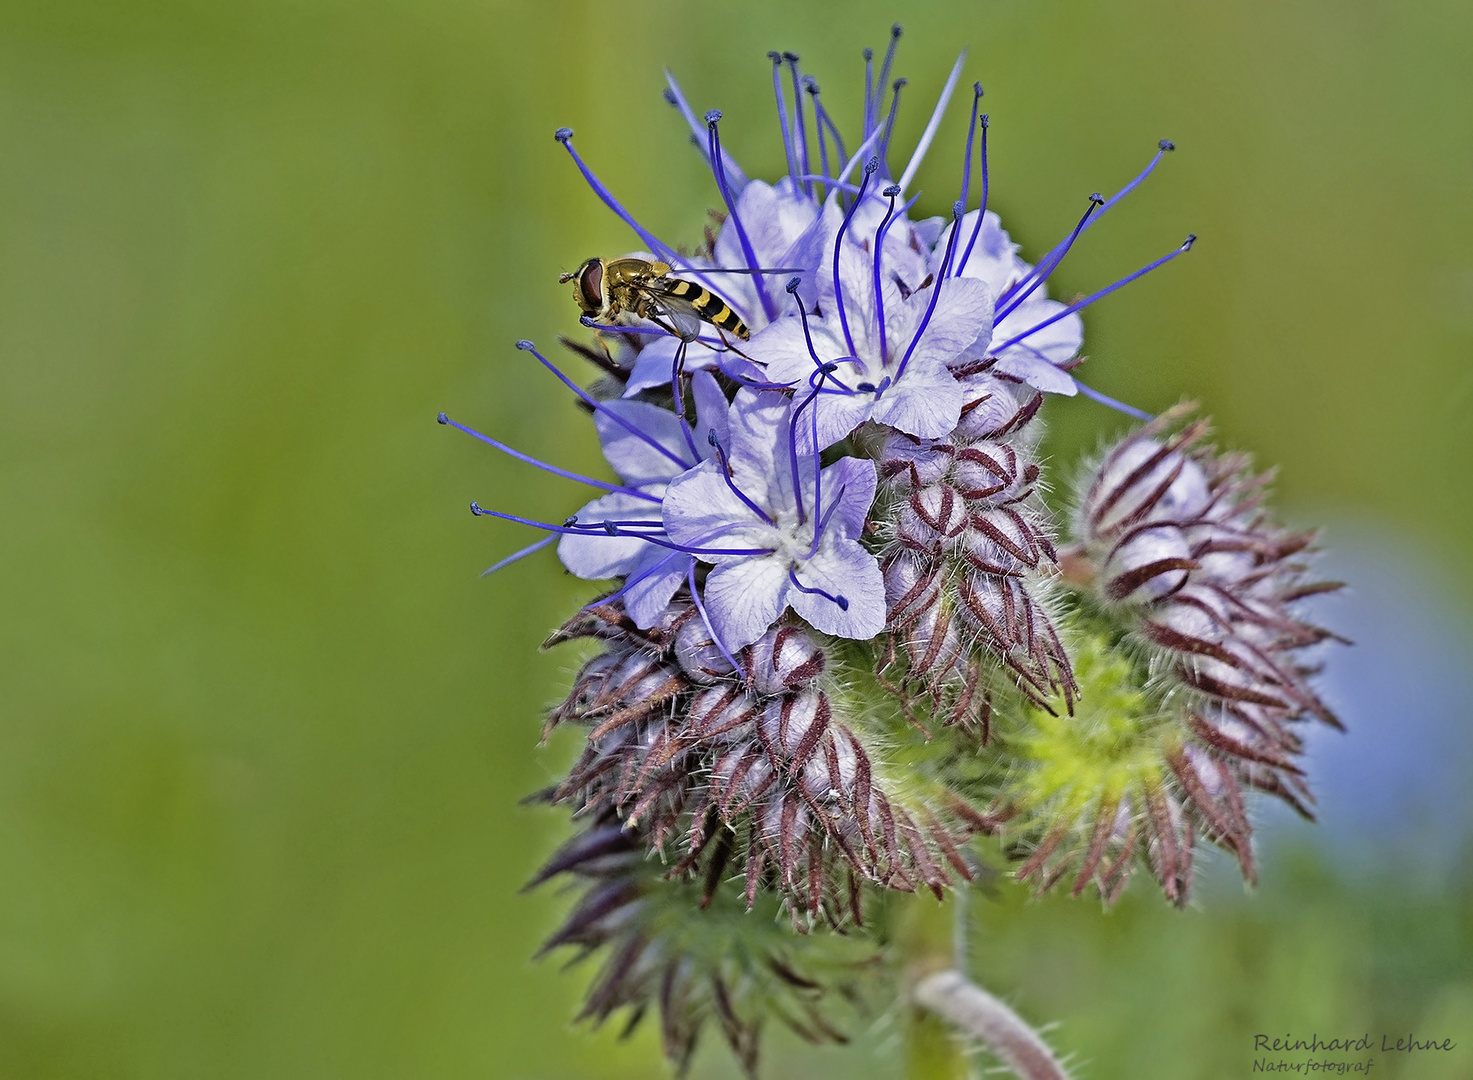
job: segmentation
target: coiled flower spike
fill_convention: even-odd
[[[1249,805],[1259,790],[1310,814],[1299,732],[1307,721],[1338,722],[1313,687],[1312,649],[1335,636],[1303,620],[1300,600],[1333,587],[1311,576],[1312,536],[1283,531],[1265,511],[1265,479],[1205,442],[1207,426],[1180,408],[1154,419],[1077,381],[1083,309],[1191,249],[1193,236],[1150,264],[1068,305],[1047,296],[1049,278],[1087,231],[1147,179],[1174,145],[1165,139],[1142,171],[1108,198],[1091,193],[1075,226],[1031,265],[990,210],[989,121],[976,83],[957,199],[946,217],[911,219],[921,194],[911,191],[963,71],[959,58],[897,180],[889,164],[904,78],[891,79],[900,27],[878,67],[867,50],[861,129],[846,140],[796,53],[769,54],[787,174],[771,184],[746,174],[722,143],[722,112],[696,113],[671,75],[665,91],[710,170],[716,229],[690,254],[653,235],[603,183],[564,127],[555,137],[597,195],[639,239],[629,258],[669,264],[671,277],[717,296],[752,334],[735,342],[712,323],[675,335],[653,284],[641,315],[609,305],[590,342],[564,342],[598,367],[602,380],[585,390],[527,341],[518,342],[588,410],[616,481],[569,472],[440,415],[440,419],[523,462],[598,492],[559,525],[472,504],[473,513],[536,528],[544,537],[492,566],[493,571],[552,544],[571,573],[609,586],[545,642],[584,641],[591,650],[543,730],[577,729],[582,751],[542,800],[568,809],[581,826],[536,879],[575,879],[585,890],[549,944],[604,956],[583,1014],[598,1023],[624,1008],[632,1025],[657,1010],[667,1057],[683,1071],[706,1024],[717,1026],[744,1069],[755,1072],[763,1021],[772,1017],[814,1040],[842,1040],[848,1008],[894,992],[948,1017],[989,1013],[974,1031],[1019,1076],[1061,1078],[1066,1072],[1023,1022],[956,971],[917,981],[958,961],[903,955],[900,915],[1002,871],[1042,892],[1061,882],[1112,903],[1143,866],[1173,904],[1187,903],[1199,846],[1223,848],[1256,880]],[[1081,393],[1145,422],[1087,467],[1066,516],[1050,500],[1038,447],[1048,395]],[[967,1008],[946,1005],[963,987]]]

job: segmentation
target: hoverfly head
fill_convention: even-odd
[[[575,282],[575,300],[586,315],[597,316],[605,309],[605,303],[603,287],[605,274],[603,260],[595,256],[583,262],[575,272],[562,274],[559,278],[560,283]]]

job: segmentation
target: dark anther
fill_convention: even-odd
[[[708,125],[714,125],[722,119],[723,113],[718,109],[712,109],[706,113],[704,118]]]
[[[523,351],[532,351],[536,348],[531,340],[523,339],[516,342],[516,348]]]
[[[818,84],[813,76],[809,75],[803,77],[803,86],[812,96],[817,96],[820,92]]]
[[[668,87],[666,87],[663,92],[664,101],[673,106],[677,106],[678,102],[677,98],[673,90]]]
[[[470,509],[473,516],[480,516],[485,512],[479,506],[477,502],[473,501],[470,505]]]
[[[586,315],[582,315],[579,319],[580,323],[585,326],[591,327],[596,325],[596,321],[592,316]]]
[[[988,114],[982,114],[980,118],[980,126],[985,129],[989,127],[990,120]]]
[[[892,85],[892,90],[897,91],[909,83],[906,78],[902,77],[896,79]]]
[[[874,384],[866,381],[863,381],[856,384],[856,389],[862,392],[873,392],[875,388]]]
[[[776,65],[780,65],[782,61],[782,55],[778,51],[774,50],[767,53],[770,60]]]
[[[604,530],[608,536],[617,536],[619,531],[617,525],[609,521],[605,521],[603,525]]]
[[[579,523],[576,515],[570,515],[563,523],[564,527],[572,527]]]
[[[862,51],[862,56],[864,60],[869,61],[873,60],[873,50],[869,48],[864,48]]]
[[[1094,204],[1101,205],[1106,201],[1100,193],[1096,192],[1089,196],[1089,201]]]
[[[979,98],[984,96],[984,90],[982,84],[979,82],[974,82],[973,88],[975,97]]]
[[[1189,249],[1193,246],[1197,239],[1197,234],[1189,234],[1182,246],[1184,250]]]
[[[784,51],[782,54],[783,58],[788,61],[794,63],[798,62],[800,59],[799,55],[790,51]]]
[[[439,412],[437,415],[437,422],[443,425],[450,423],[447,414],[443,412]]]
[[[711,427],[708,431],[707,441],[709,445],[715,447],[719,446],[719,439],[715,429]]]
[[[960,201],[958,201],[953,204],[952,211],[954,220],[959,220],[964,216],[965,210],[965,205]]]
[[[865,174],[872,174],[879,170],[880,164],[879,157],[871,157],[866,163],[864,168]]]
[[[892,184],[883,189],[882,194],[888,197],[893,198],[899,195],[902,189],[899,184]]]
[[[847,598],[842,595],[835,596],[835,603],[844,611],[847,611],[849,607],[849,602]]]
[[[897,22],[892,25],[891,32],[893,38],[898,38],[902,35],[903,31],[901,24]]]
[[[560,127],[555,132],[555,140],[564,144],[573,137],[573,129],[566,127]]]
[[[785,286],[785,291],[791,294],[795,293],[802,281],[801,277],[795,276],[788,281]]]
[[[1174,151],[1176,147],[1173,141],[1168,139],[1161,139],[1158,145],[1160,150],[1164,152]]]
[[[819,369],[823,374],[831,374],[838,369],[838,364],[834,362],[828,362],[821,365]]]

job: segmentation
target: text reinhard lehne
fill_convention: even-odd
[[[1286,1052],[1295,1051],[1362,1051],[1376,1048],[1368,1033],[1359,1038],[1338,1038],[1327,1041],[1320,1041],[1315,1033],[1310,1040],[1296,1039],[1287,1035],[1281,1039],[1260,1034],[1255,1036],[1255,1052],[1262,1051]],[[1449,1051],[1459,1045],[1450,1038],[1439,1040],[1420,1040],[1411,1034],[1404,1038],[1397,1037],[1393,1043],[1390,1036],[1382,1035],[1379,1048],[1382,1052]]]

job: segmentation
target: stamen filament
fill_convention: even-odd
[[[678,346],[672,362],[671,385],[675,413],[688,447],[696,460],[700,462],[702,455],[695,440],[693,432],[685,416],[685,403],[681,379],[686,352],[687,344],[683,339]]]
[[[723,476],[730,490],[755,514],[769,525],[775,525],[774,519],[743,492],[735,483],[729,460],[714,428],[708,431],[708,442],[716,452]]]
[[[868,138],[874,129],[875,100],[874,85],[873,50],[866,48],[861,51],[865,62],[865,92],[862,129],[863,137]]]
[[[947,276],[956,244],[961,218],[961,203],[953,205],[953,222],[943,260],[942,266],[933,283],[927,309],[894,375],[896,380],[902,377],[910,359],[923,335],[934,312],[942,286]]]
[[[706,116],[712,156],[721,166],[717,172],[718,185],[736,231],[748,269],[758,269],[758,262],[752,244],[737,212],[736,201],[732,196],[724,168],[724,159],[717,126],[721,116],[720,110],[711,110]],[[755,275],[754,280],[759,300],[769,321],[776,317],[776,308],[767,291],[761,275]]]
[[[856,352],[852,335],[848,324],[839,271],[841,245],[845,233],[872,177],[879,167],[880,163],[878,158],[871,158],[865,167],[865,175],[857,197],[850,207],[836,235],[833,264],[833,282],[837,308],[846,343],[851,355]]]
[[[1106,201],[1096,192],[1090,196],[1089,207],[1070,235],[1025,276],[1016,283],[1004,290],[1000,299],[1001,309],[995,313],[994,324],[1000,323],[1045,281],[1068,253],[1073,243],[1082,232],[1096,209]]]
[[[713,642],[726,660],[730,663],[734,671],[740,672],[742,670],[735,658],[728,650],[712,626],[695,581],[695,561],[692,560],[687,570],[688,583],[692,599]]]
[[[618,536],[624,535],[679,552],[697,556],[706,555],[758,556],[772,554],[777,549],[767,548],[701,548],[684,546],[669,540],[646,534],[631,537],[620,532],[615,522],[602,522],[582,524],[575,526],[560,526],[501,512],[485,509],[475,502],[471,502],[471,509],[474,516],[487,516],[559,534],[593,536],[601,535]]]
[[[987,138],[989,119],[987,113],[980,116],[980,125],[982,133],[981,158],[983,190],[977,218],[966,248],[955,272],[955,276],[961,276],[984,223],[987,208],[989,175],[988,171]]]
[[[884,133],[881,143],[878,156],[883,163],[886,175],[890,175],[888,164],[888,149],[892,135],[900,98],[900,91],[907,83],[907,79],[901,78],[895,81],[893,85],[893,92],[890,111],[883,129]]]
[[[796,149],[798,158],[799,174],[807,174],[810,170],[805,116],[803,106],[798,67],[799,55],[786,51],[782,56],[789,63],[793,89],[795,122],[798,134]],[[804,182],[803,187],[806,195],[811,199],[813,195],[811,182]]]
[[[486,577],[505,567],[541,550],[554,542],[558,539],[557,534],[551,534],[504,558],[481,572],[480,577]]]
[[[834,595],[820,588],[804,586],[798,579],[794,570],[790,568],[788,576],[791,582],[799,591],[809,594],[822,596],[839,606],[841,610],[847,611],[849,606],[849,600],[842,595]]]
[[[658,497],[632,488],[594,479],[541,461],[517,450],[493,438],[452,420],[442,411],[437,418],[439,423],[453,427],[472,437],[489,445],[518,460],[555,475],[610,492],[625,494],[657,503],[661,501]]]
[[[1067,316],[1088,306],[1190,250],[1197,238],[1193,233],[1177,248],[1167,255],[1158,259],[1112,284],[1069,306],[998,346],[995,352],[1000,352],[1019,343],[1026,338]]]
[[[878,332],[880,338],[882,366],[888,366],[888,335],[886,329],[881,271],[882,256],[885,236],[894,214],[895,200],[902,189],[902,185],[896,184],[886,188],[883,193],[888,197],[889,205],[885,216],[877,230],[873,253],[873,280]]]
[[[615,592],[598,598],[583,607],[585,611],[608,603],[624,595],[640,583],[661,572],[673,561],[677,561],[678,553],[672,553],[646,566],[637,573],[626,578],[624,584]],[[687,556],[690,565],[694,566],[695,558]]]
[[[1093,400],[1108,407],[1142,421],[1148,421],[1153,419],[1152,414],[1112,398],[1098,391],[1075,379],[1075,384],[1082,393]]]
[[[882,103],[883,89],[888,82],[893,62],[898,46],[898,42],[903,32],[902,26],[898,22],[891,25],[891,37],[883,63],[875,83],[875,108],[873,113],[874,119],[878,119],[879,108]]]
[[[799,186],[796,178],[799,171],[795,157],[795,153],[790,130],[787,104],[781,82],[782,55],[775,51],[770,51],[768,55],[773,64],[773,81],[782,137],[788,166],[789,177],[793,178],[795,188]]]
[[[642,239],[652,252],[673,266],[677,266],[694,277],[710,290],[715,291],[715,286],[701,274],[700,269],[672,248],[661,241],[636,221],[589,168],[572,145],[573,131],[565,127],[555,131],[555,138],[568,152],[596,195]]]
[[[676,464],[683,470],[691,468],[697,462],[688,462],[654,438],[589,394],[570,380],[554,365],[538,352],[532,342],[523,339],[517,342],[517,348],[531,353],[566,386],[588,405],[607,416],[631,434],[656,450]]]

